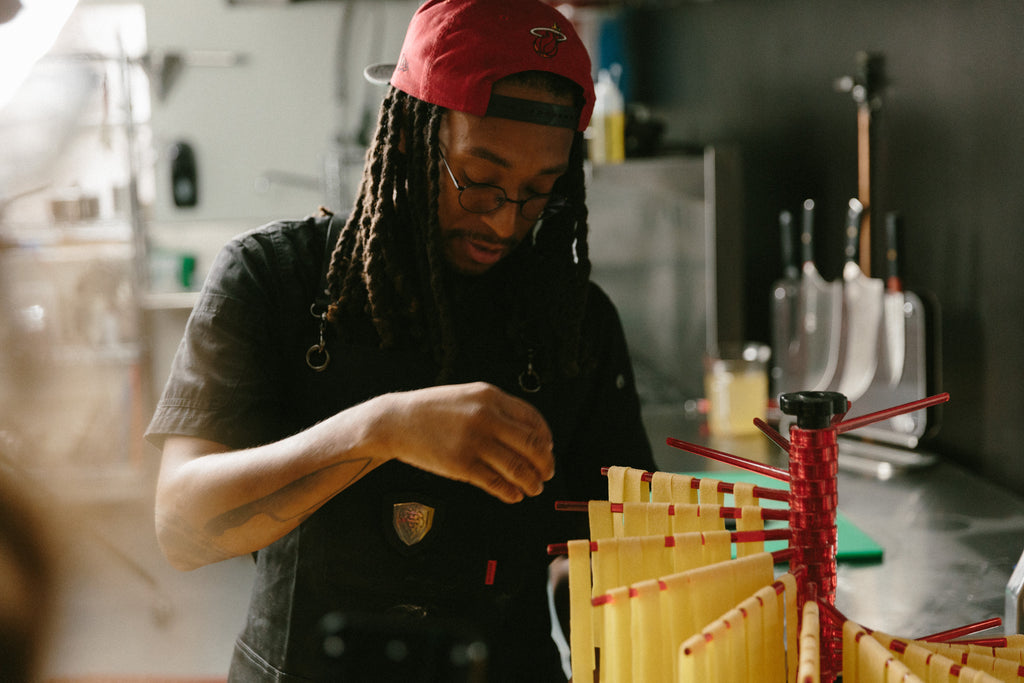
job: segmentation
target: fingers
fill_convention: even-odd
[[[543,490],[543,482],[550,480],[554,475],[553,440],[550,430],[542,417],[533,406],[512,396],[499,392],[498,409],[501,418],[493,427],[494,445],[483,454],[489,466],[511,483],[521,489],[524,494],[532,496],[539,495]]]
[[[479,460],[474,462],[470,473],[467,482],[506,503],[516,503],[521,501],[528,495],[538,495],[536,494],[528,494],[518,485],[514,484],[506,477],[498,473],[484,462]],[[543,489],[541,484],[537,494]]]
[[[484,382],[431,388],[393,396],[384,429],[391,434],[385,440],[396,457],[412,465],[439,475],[469,483],[506,502],[517,502],[526,497],[541,494],[545,482],[554,477],[553,437],[547,423],[534,406]]]

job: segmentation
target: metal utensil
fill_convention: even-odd
[[[843,292],[841,283],[831,283],[824,280],[815,266],[813,242],[815,202],[808,198],[804,201],[801,231],[802,265],[802,277],[798,310],[801,318],[801,345],[805,363],[803,380],[801,389],[821,391],[827,389],[832,381],[838,364],[841,333]]]
[[[871,274],[871,192],[875,184],[873,158],[876,146],[875,119],[882,105],[881,92],[887,83],[884,74],[885,58],[883,54],[863,52],[856,53],[856,75],[840,78],[836,85],[839,90],[850,92],[857,106],[857,148],[858,198],[864,208],[859,241],[859,263],[863,272]]]
[[[865,209],[859,200],[851,198],[847,215],[845,262],[843,273],[844,313],[846,321],[845,348],[844,361],[837,389],[851,401],[856,401],[869,387],[874,377],[878,360],[878,337],[882,314],[884,285],[882,280],[871,278],[861,270],[857,260],[860,227]]]
[[[800,287],[800,272],[796,258],[792,212],[784,210],[779,215],[780,240],[783,276],[772,285],[772,324],[774,364],[772,370],[773,393],[777,395],[792,391],[799,391],[803,378],[803,361],[801,343],[799,307]]]
[[[889,383],[892,387],[898,384],[903,374],[906,347],[905,324],[905,297],[899,267],[899,242],[902,229],[902,217],[895,213],[887,213],[886,218],[886,237],[887,241],[886,260],[887,269],[886,292],[884,297],[885,333]]]

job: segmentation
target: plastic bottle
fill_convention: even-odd
[[[625,145],[624,134],[625,124],[624,101],[622,93],[608,69],[600,69],[595,87],[595,106],[591,124],[592,132],[590,139],[590,158],[595,163],[619,163],[625,159]]]

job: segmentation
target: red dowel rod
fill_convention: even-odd
[[[907,413],[933,406],[948,401],[951,396],[945,392],[936,395],[872,413],[840,422],[834,425],[837,433],[844,433],[860,427]]]
[[[1002,619],[998,617],[992,617],[992,618],[934,634],[919,639],[929,642],[945,643],[959,637],[976,633],[991,628],[997,627],[1002,625]]]
[[[756,427],[783,450],[789,453],[790,443],[786,438],[776,430],[760,418],[754,418],[753,422]]]
[[[728,464],[782,481],[790,481],[790,476],[788,471],[710,448],[668,437],[666,441],[667,445]]]

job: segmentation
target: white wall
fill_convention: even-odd
[[[145,10],[150,58],[179,53],[187,62],[162,98],[159,94],[157,70],[152,73],[152,123],[156,189],[147,220],[152,252],[179,251],[195,255],[199,283],[218,248],[232,235],[275,219],[305,217],[323,204],[344,212],[352,198],[344,190],[339,192],[326,169],[336,156],[339,140],[352,140],[366,109],[374,120],[383,89],[365,82],[361,72],[368,63],[396,60],[408,21],[419,4],[416,0],[358,0],[283,4],[278,2],[232,4],[227,0],[136,0]],[[187,141],[194,149],[198,167],[199,201],[196,207],[180,208],[172,204],[169,149],[177,141]],[[205,66],[187,63],[205,53],[234,54],[243,60],[235,66]],[[83,0],[82,5],[125,4],[117,1]],[[360,172],[362,148],[353,153],[360,163],[349,175]]]
[[[394,60],[408,20],[418,3],[407,0],[327,2],[229,4],[228,0],[141,0],[146,13],[150,54],[179,52],[186,57],[209,51],[235,53],[245,60],[239,65],[223,67],[186,65],[163,100],[153,88],[153,121],[157,191],[150,221],[157,233],[168,224],[233,224],[254,226],[272,219],[305,216],[324,202],[324,165],[340,135],[345,138],[353,128],[353,109],[365,103],[375,111],[382,91],[361,81],[361,71],[367,62]],[[168,149],[179,140],[192,144],[198,162],[199,204],[193,208],[176,208],[171,200]],[[293,177],[299,184],[280,181],[280,177]],[[259,182],[270,173],[270,184]]]

